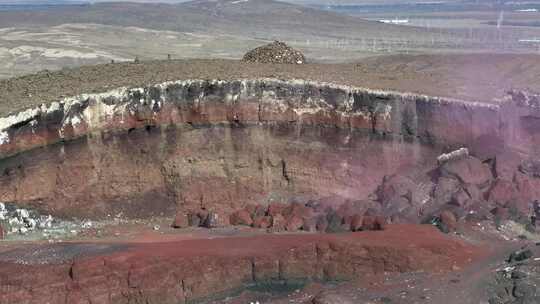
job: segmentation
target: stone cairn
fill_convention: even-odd
[[[279,41],[273,41],[275,42],[254,49],[246,53],[242,59],[244,62],[257,63],[287,64],[304,64],[306,61],[305,56],[301,52],[290,47],[284,43]]]

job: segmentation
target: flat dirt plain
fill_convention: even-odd
[[[248,50],[275,40],[280,40],[302,51],[312,62],[327,63],[353,62],[368,57],[393,54],[492,53],[538,53],[538,43],[534,39],[540,36],[540,27],[529,24],[525,26],[510,26],[511,22],[537,20],[539,12],[506,12],[504,19],[508,22],[499,27],[488,23],[498,21],[500,10],[489,6],[470,13],[450,10],[419,12],[397,6],[386,6],[383,12],[360,13],[347,8],[335,12],[269,0],[253,0],[245,1],[222,0],[218,1],[195,1],[177,4],[103,3],[92,5],[56,6],[46,10],[26,10],[19,8],[0,12],[0,78],[7,78],[36,72],[44,69],[53,70],[84,65],[126,61],[166,59],[169,55],[174,59],[240,59]],[[382,24],[379,20],[397,18],[410,19],[407,25]]]

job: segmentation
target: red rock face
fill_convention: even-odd
[[[269,203],[275,196],[287,200],[294,196],[331,197],[336,201],[367,200],[386,176],[433,166],[435,157],[444,146],[466,146],[483,161],[498,151],[531,150],[535,145],[524,146],[524,141],[536,143],[536,127],[525,123],[537,114],[532,106],[510,100],[500,105],[486,105],[403,94],[380,92],[301,81],[290,82],[267,79],[234,81],[183,81],[161,84],[140,89],[120,90],[74,98],[0,119],[0,173],[0,201],[29,205],[55,215],[99,218],[121,212],[129,217],[136,218],[183,211],[188,212],[202,208],[220,215],[220,221],[225,221],[232,212],[250,204]],[[448,175],[476,187],[486,180],[490,168],[474,159],[457,168],[447,168]],[[413,193],[411,199],[397,194],[390,205],[416,201]],[[494,145],[501,149],[484,149]],[[458,204],[466,203],[458,197]]]
[[[297,279],[327,280],[352,279],[367,274],[386,272],[429,271],[449,271],[454,266],[462,266],[481,254],[478,249],[444,236],[428,226],[393,226],[381,232],[345,234],[285,235],[176,241],[167,243],[136,244],[120,246],[112,244],[76,244],[54,245],[45,250],[32,254],[32,249],[27,248],[18,253],[17,259],[21,264],[5,261],[0,262],[0,287],[3,291],[0,295],[0,303],[145,303],[184,303],[240,288],[248,283],[260,283],[274,280]],[[56,252],[45,262],[40,252]],[[86,256],[72,257],[73,253],[84,249]]]

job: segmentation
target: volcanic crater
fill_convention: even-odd
[[[135,220],[157,217],[176,218],[179,227],[198,226],[221,228],[237,224],[247,226],[267,218],[269,223],[255,228],[268,228],[272,234],[185,239],[175,237],[147,242],[92,241],[22,247],[29,252],[53,252],[61,258],[42,261],[39,254],[20,254],[14,249],[0,254],[0,286],[7,291],[0,294],[1,303],[179,303],[198,301],[257,282],[307,280],[348,280],[380,272],[447,271],[466,265],[482,254],[477,247],[439,233],[429,226],[413,226],[438,218],[451,231],[460,219],[480,214],[485,206],[527,212],[527,204],[539,189],[534,167],[540,117],[535,95],[517,91],[492,104],[370,89],[298,79],[251,78],[221,80],[185,79],[64,98],[0,118],[0,201],[62,218],[81,218],[101,221],[117,214]],[[465,148],[456,159],[439,155]],[[379,224],[366,227],[368,217]],[[353,228],[354,217],[364,219]],[[104,250],[87,250],[87,246],[98,246]],[[320,230],[320,217],[327,222]],[[403,239],[404,232],[416,237]],[[245,210],[249,219],[238,215]],[[275,224],[282,216],[284,225]],[[270,210],[280,204],[278,213]],[[453,216],[440,216],[447,210]]]

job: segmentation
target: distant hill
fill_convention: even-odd
[[[101,3],[71,6],[59,6],[58,8],[39,11],[0,12],[0,27],[55,25],[70,23],[91,23],[120,26],[134,26],[160,30],[168,30],[184,32],[206,32],[232,34],[263,39],[272,39],[284,36],[295,39],[315,39],[323,37],[335,39],[398,38],[419,35],[427,31],[410,27],[399,27],[315,9],[289,3],[267,0],[197,0],[178,4],[146,3]]]

